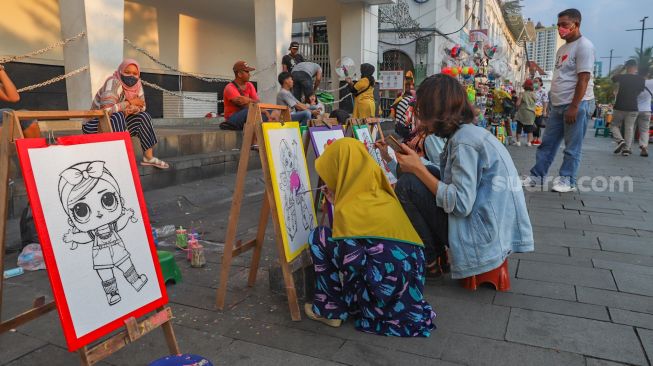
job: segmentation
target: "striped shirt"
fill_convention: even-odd
[[[409,107],[410,102],[414,99],[411,97],[404,97],[397,105],[395,109],[395,123],[400,124],[407,127],[411,127],[410,125],[412,121],[407,121],[407,114]]]
[[[111,113],[123,112],[130,108],[137,108],[130,105],[130,103],[125,99],[125,95],[120,81],[113,76],[108,78],[96,94],[93,100],[91,108],[93,110],[105,110]],[[139,91],[138,98],[145,101],[143,88],[141,87]],[[146,108],[145,106],[138,108],[137,112],[144,112]]]

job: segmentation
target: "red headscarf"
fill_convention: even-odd
[[[139,64],[136,60],[132,59],[125,59],[119,66],[117,70],[114,72],[113,77],[120,81],[122,87],[125,95],[125,99],[129,100],[130,99],[138,98],[141,90],[142,86],[140,78],[140,68]],[[130,87],[123,82],[121,76],[123,72],[129,65],[135,65],[138,71],[138,76],[139,80],[135,85]]]

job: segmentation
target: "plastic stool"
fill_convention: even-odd
[[[611,137],[612,135],[610,128],[606,127],[600,127],[595,129],[595,137],[599,136],[606,137]]]
[[[163,277],[165,283],[172,280],[175,283],[181,282],[182,278],[181,272],[175,260],[174,261],[174,256],[171,252],[163,251],[157,251],[159,261]]]
[[[497,291],[504,292],[510,290],[510,278],[507,259],[502,264],[502,265],[490,271],[462,279],[462,283],[463,287],[473,291],[477,289],[480,284],[489,283],[493,285]]]
[[[596,118],[594,122],[594,127],[595,129],[599,128],[603,128],[606,127],[605,124],[605,122],[603,118]]]
[[[209,366],[214,366],[209,360],[204,357],[196,355],[188,354],[183,354],[181,355],[173,355],[164,357],[160,359],[156,360],[149,364],[149,366]]]

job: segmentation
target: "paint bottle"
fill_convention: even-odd
[[[188,248],[187,247],[187,241],[188,239],[187,230],[180,226],[178,230],[176,230],[176,243],[177,247],[184,249]]]
[[[158,236],[157,232],[155,228],[152,228],[152,233],[153,241],[156,249],[157,247],[158,249]]]
[[[22,267],[18,267],[4,271],[3,277],[6,279],[13,277],[15,277],[23,274],[24,272]]]

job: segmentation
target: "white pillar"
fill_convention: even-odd
[[[265,103],[275,103],[277,92],[279,88],[277,77],[281,69],[281,59],[287,52],[292,37],[292,18],[293,0],[254,0],[255,12],[256,64],[257,71],[255,79],[258,84],[258,92],[260,100]]]
[[[71,37],[82,31],[86,31],[86,37],[71,43],[64,48],[64,55],[65,71],[69,72],[84,66],[89,65],[89,70],[66,80],[67,95],[69,109],[89,109],[95,92],[100,88],[106,77],[116,69],[122,60],[123,56],[124,21],[124,0],[59,0],[62,34],[63,38]]]
[[[329,56],[329,60],[331,68],[331,85],[330,89],[334,89],[338,88],[340,79],[337,73],[335,72],[337,60],[341,58],[341,21],[340,14],[336,12],[337,13],[331,13],[326,17],[328,38]],[[335,93],[337,98],[338,93]]]
[[[361,3],[349,3],[341,5],[341,57],[347,56],[352,58],[359,67],[361,63],[370,63],[376,67],[378,62],[378,6],[371,6]]]

